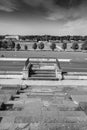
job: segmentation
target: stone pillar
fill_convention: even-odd
[[[29,64],[29,58],[25,61],[25,65],[23,69],[23,79],[28,79],[29,75],[29,70],[30,64],[29,66],[30,62]]]
[[[55,70],[56,76],[56,78],[60,80],[62,80],[62,77],[61,70],[57,69],[59,68],[57,66]]]
[[[60,79],[58,80],[63,80],[64,79],[62,71],[60,64],[61,63],[57,60],[59,59],[56,59],[56,66],[55,66],[56,78]]]
[[[24,66],[23,71],[23,79],[29,79],[30,75],[31,75],[31,71],[32,65],[31,63],[28,63],[27,66]]]
[[[28,69],[29,68],[25,67],[23,69],[23,79],[28,79]]]

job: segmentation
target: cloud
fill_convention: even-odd
[[[45,16],[46,14],[46,16],[51,12],[53,4],[53,0],[22,0],[23,4],[25,7],[26,8],[27,6],[27,11],[31,11],[29,13],[35,12],[34,13],[36,14],[34,15],[42,14],[40,15]]]
[[[14,9],[3,6],[0,5],[0,10],[2,11],[9,12],[13,12],[13,10]]]
[[[54,10],[52,14],[51,12],[49,15],[49,17],[47,17],[47,19],[55,21],[58,21],[60,23],[67,23],[69,21],[74,21],[82,18],[83,17],[82,13],[83,15],[83,11],[81,12],[80,13],[79,9],[73,9],[67,10],[59,8],[59,9]]]
[[[69,21],[74,21],[81,18],[82,17],[86,17],[86,15],[85,11],[87,10],[86,8],[87,4],[86,0],[22,0],[22,2],[28,6],[30,10],[28,11],[32,12],[32,10],[34,11],[35,15],[39,16],[37,15],[39,14],[45,18],[52,21],[57,21],[61,23],[64,22],[62,23]]]
[[[16,16],[19,11],[20,13],[25,15],[26,17],[31,16],[40,18],[39,19],[43,17],[44,19],[52,21],[56,21],[60,23],[60,24],[64,23],[63,24],[68,22],[70,21],[74,21],[82,18],[86,18],[87,16],[86,12],[87,10],[86,5],[87,7],[87,1],[85,0],[0,0],[0,9],[1,11],[10,12],[17,12],[16,14]]]
[[[70,9],[71,8],[75,8],[79,6],[84,3],[87,3],[86,0],[23,0],[23,2],[34,7],[36,7],[42,4],[46,7],[48,7],[49,8],[51,4],[51,7],[55,6],[58,7],[56,6],[63,8]]]
[[[42,0],[23,0],[24,2],[25,3],[33,7],[37,7],[41,4],[45,2]]]
[[[26,30],[27,30],[31,32],[39,32],[52,33],[56,33],[56,34],[61,32],[61,34],[69,34],[69,32],[73,33],[74,34],[75,32],[79,34],[83,32],[86,33],[87,24],[87,13],[86,15],[87,9],[87,0],[0,0],[0,15],[2,23],[4,23],[3,25],[1,24],[2,29],[5,29],[5,31],[9,31],[9,28],[10,28],[10,31],[10,32],[15,30],[15,32],[22,32],[22,30],[25,34]],[[6,24],[7,29],[4,27]],[[8,23],[9,25],[9,27],[8,28]],[[84,23],[85,20],[85,25]],[[11,24],[12,22],[12,26]],[[12,27],[11,29],[10,27]],[[6,13],[3,13],[4,12]],[[83,22],[80,22],[81,21]]]
[[[83,3],[81,2],[85,0],[54,0],[54,3],[59,6],[65,8],[67,8],[68,9],[73,7],[74,8],[80,5],[81,4]]]
[[[3,11],[8,12],[12,12],[18,9],[17,8],[16,0],[0,0],[0,10]]]

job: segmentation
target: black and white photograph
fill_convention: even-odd
[[[87,130],[87,0],[0,0],[0,130]]]

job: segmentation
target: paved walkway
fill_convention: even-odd
[[[9,85],[7,84],[11,85],[9,84],[16,85],[20,85],[24,82],[22,80],[18,79],[0,79],[0,84],[4,84]]]
[[[7,84],[18,85],[25,85],[23,84],[32,85],[38,85],[45,86],[43,85],[54,86],[60,85],[63,86],[61,85],[66,86],[87,86],[87,80],[69,80],[55,81],[47,81],[43,80],[45,81],[41,80],[28,80],[14,79],[0,79],[0,84],[5,84],[9,85]]]
[[[15,79],[22,79],[23,77],[23,75],[16,75],[18,74],[14,75],[10,75],[6,74],[4,75],[0,75],[0,80],[3,79],[12,79],[10,78]]]
[[[0,58],[0,61],[26,61],[28,59],[26,58]],[[52,58],[29,58],[30,61],[48,61],[53,62],[57,60],[53,58]],[[64,62],[69,62],[73,59],[69,59],[65,58],[67,59],[58,59],[59,61]]]

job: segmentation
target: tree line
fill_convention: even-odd
[[[82,50],[87,50],[87,41],[84,42],[81,46],[81,49],[80,47],[77,41],[74,41],[72,44],[71,49],[73,49],[75,51],[79,49],[79,48]],[[46,45],[42,42],[41,41],[38,45],[36,42],[32,44],[32,47],[35,51],[38,47],[38,49],[43,50],[45,46]],[[52,41],[49,46],[52,51],[54,51],[56,48],[56,43],[52,43]],[[63,42],[61,48],[65,51],[66,50],[68,45],[67,46],[67,42]],[[28,50],[28,46],[26,45],[24,45],[25,50]],[[17,50],[20,50],[21,47],[19,47],[17,46]],[[16,44],[18,45],[20,44]]]
[[[87,40],[87,36],[79,36],[81,35],[77,36],[78,35],[70,36],[71,35],[63,36],[59,36],[45,35],[41,35],[43,36],[37,35],[32,35],[28,36],[29,35],[25,36],[19,36],[19,39],[24,40],[36,40],[37,42],[40,41],[44,41],[55,40],[53,41],[58,40],[60,40],[62,42],[64,40],[68,40],[69,41],[73,40],[78,41],[80,40],[83,41]]]
[[[12,50],[13,49],[15,48],[15,42],[11,40],[7,41],[7,40],[2,41],[4,40],[0,40],[0,48],[8,49],[8,48]]]
[[[14,41],[10,40],[3,40],[5,41],[1,40],[0,41],[0,50],[1,48],[7,50],[8,49],[13,50],[17,49],[15,50],[20,50],[21,49],[21,45],[18,43],[17,45]]]
[[[83,41],[87,40],[87,36],[79,36],[81,35],[77,36],[78,35],[70,36],[71,35],[63,36],[59,36],[45,35],[40,35],[42,36],[38,35],[29,35],[31,36],[27,35],[25,36],[19,36],[19,39],[24,40],[36,40],[37,42],[40,41],[44,41],[55,40],[53,41],[58,40],[60,40],[62,42],[64,40],[68,40],[69,41],[73,40],[78,41],[80,40]]]
[[[87,36],[76,35],[70,36],[72,35],[60,36],[46,35],[19,35],[19,40],[25,40],[23,41],[30,40],[36,40],[37,42],[40,41],[44,41],[55,40],[53,41],[58,40],[60,40],[62,42],[64,40],[68,40],[69,41],[73,40],[77,41],[81,40],[82,41],[86,41],[87,40]],[[5,35],[0,35],[0,40],[1,40],[5,39]]]
[[[7,41],[4,41],[0,40],[0,50],[2,48],[6,50],[9,49],[13,50],[16,49],[17,51],[21,50],[21,46],[20,43],[15,44],[15,42],[11,40]],[[83,50],[87,50],[87,41],[83,41],[85,42],[81,45],[81,48],[79,47],[79,45],[77,41],[74,41],[72,44],[71,49],[75,50],[74,51],[78,50],[80,48],[82,51]],[[45,46],[46,45],[42,42],[38,43],[36,42],[32,44],[32,47],[35,51],[38,47],[38,49],[43,50]],[[50,42],[50,45],[49,46],[52,51],[54,51],[56,48],[56,43],[54,42]],[[63,42],[62,44],[61,42],[61,48],[65,51],[67,48],[67,42]],[[24,50],[28,50],[28,46],[26,45],[24,45]]]

